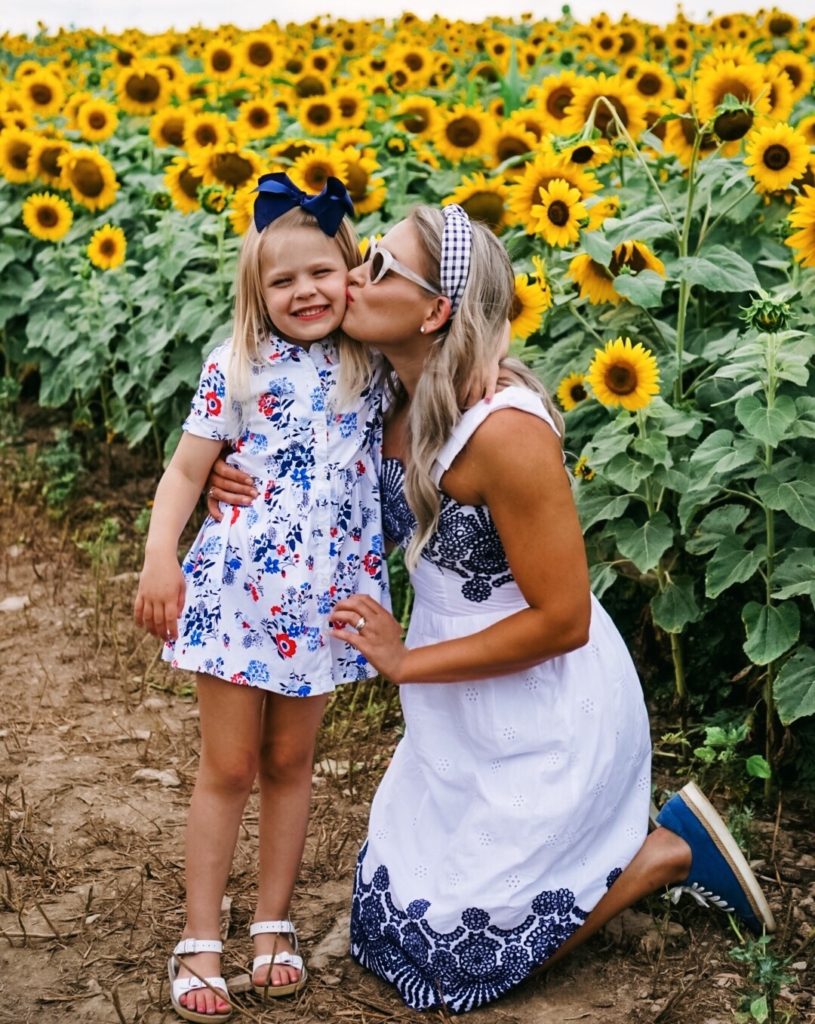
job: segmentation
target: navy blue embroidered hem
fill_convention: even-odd
[[[392,900],[388,868],[380,864],[367,885],[362,879],[362,867],[368,846],[367,842],[360,852],[356,873],[351,922],[351,954],[360,964],[396,987],[407,1006],[420,1011],[442,1007],[455,1014],[478,1008],[502,996],[526,979],[532,971],[545,962],[584,922],[589,914],[576,905],[574,894],[566,888],[541,892],[532,902],[527,915],[514,927],[507,930],[491,924],[490,914],[479,908],[467,908],[461,913],[460,924],[450,932],[435,932],[425,916],[432,906],[427,900],[415,899],[402,911]],[[616,868],[609,876],[609,881],[617,877],[621,870]]]

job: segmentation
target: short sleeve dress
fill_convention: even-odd
[[[166,645],[163,657],[177,667],[290,696],[310,696],[332,691],[336,685],[374,676],[376,671],[353,648],[329,635],[329,612],[341,597],[365,593],[388,606],[387,575],[383,555],[378,474],[381,454],[381,389],[375,380],[349,408],[337,409],[339,363],[336,345],[329,340],[304,349],[272,335],[261,349],[262,362],[252,367],[246,399],[229,403],[226,394],[226,373],[230,352],[229,341],[207,357],[184,430],[197,436],[230,442],[227,462],[251,474],[260,496],[248,507],[223,506],[224,520],[206,519],[182,566],[188,587],[177,640]]]
[[[412,684],[399,686],[406,731],[373,799],[367,839],[358,858],[352,909],[351,950],[356,960],[396,987],[407,1005],[417,1010],[445,1007],[454,1014],[487,1004],[519,984],[574,933],[640,847],[646,835],[650,794],[650,735],[640,684],[625,644],[599,602],[592,597],[590,637],[586,646],[514,674],[455,684]],[[407,647],[421,646],[472,634],[526,607],[487,507],[464,506],[444,496],[438,526],[412,575],[415,596]],[[487,415],[507,406],[523,410],[553,425],[538,395],[514,386],[466,411],[436,462],[437,481]],[[404,469],[396,459],[383,461],[383,521],[386,535],[404,546],[416,523],[404,497]]]

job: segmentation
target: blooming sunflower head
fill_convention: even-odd
[[[571,411],[587,399],[589,395],[586,375],[579,372],[572,372],[561,380],[556,393],[558,400],[565,411]]]
[[[121,108],[132,115],[151,115],[166,104],[170,93],[169,79],[165,70],[148,61],[137,61],[119,71],[116,84],[118,102]]]
[[[506,227],[508,220],[508,189],[502,177],[489,179],[481,172],[464,178],[459,186],[451,195],[444,199],[442,205],[458,204],[467,212],[471,219],[483,222],[497,235]]]
[[[91,142],[105,141],[113,135],[118,123],[118,115],[116,107],[103,99],[95,98],[84,102],[78,109],[75,116],[77,128],[84,139]]]
[[[114,269],[123,263],[126,255],[126,238],[124,232],[120,227],[106,224],[94,232],[87,249],[87,254],[92,264],[98,268],[104,270]]]
[[[590,466],[586,455],[581,455],[578,459],[572,471],[575,478],[590,482],[595,476],[595,470]]]
[[[759,192],[777,192],[785,189],[805,172],[809,162],[810,152],[805,136],[784,122],[763,127],[749,135],[747,142],[745,162]]]
[[[594,395],[601,404],[611,407],[620,406],[629,411],[635,411],[646,407],[659,391],[659,369],[654,355],[640,343],[633,345],[630,338],[618,338],[595,350],[595,354],[587,372],[587,381]]]
[[[786,239],[786,244],[794,250],[795,259],[806,267],[815,267],[815,187],[806,184],[803,188],[803,194],[798,197],[789,216],[789,222],[797,230]]]
[[[95,150],[88,148],[69,151],[60,157],[60,164],[74,201],[91,210],[103,210],[114,202],[119,185],[113,168],[107,159]]]
[[[532,220],[530,226],[534,232],[541,235],[549,245],[560,247],[565,247],[578,241],[581,226],[587,218],[586,206],[581,202],[581,193],[564,179],[556,178],[545,187],[540,188],[540,203],[532,206],[531,211]]]
[[[73,214],[67,202],[60,197],[49,193],[35,193],[27,198],[23,204],[22,217],[26,229],[35,237],[39,239],[54,242],[61,240],[70,229],[73,219]]]
[[[542,284],[536,280],[531,280],[528,274],[515,274],[515,284],[509,317],[512,337],[517,340],[524,341],[540,329],[545,314],[551,304],[551,292],[545,282]]]

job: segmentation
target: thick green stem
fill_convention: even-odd
[[[688,303],[690,295],[690,283],[682,276],[679,289],[677,323],[676,352],[676,379],[674,385],[674,401],[679,404],[683,397],[682,385],[685,335]],[[697,130],[688,171],[688,189],[685,215],[679,248],[679,258],[687,258],[689,251],[689,242],[696,182],[696,170],[702,135],[701,131]]]
[[[763,692],[766,716],[765,737],[765,758],[772,769],[774,759],[774,727],[775,711],[773,689],[775,674],[775,661],[770,661],[767,666]],[[766,547],[765,600],[768,611],[772,605],[773,578],[776,553],[774,510],[764,505]],[[774,407],[776,387],[776,351],[777,339],[775,334],[769,334],[767,338],[766,361],[767,378],[766,383],[766,396],[768,411]],[[764,462],[767,473],[772,471],[774,456],[774,448],[769,443],[764,445]],[[764,784],[765,798],[769,801],[772,796],[774,778],[771,774]]]

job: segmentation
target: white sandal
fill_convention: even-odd
[[[272,933],[279,934],[291,934],[295,953],[282,951],[274,955],[264,954],[255,957],[252,966],[253,990],[264,997],[268,995],[274,997],[294,994],[304,987],[308,977],[302,957],[298,954],[299,946],[294,926],[290,920],[275,920],[252,923],[250,927],[250,936]],[[300,976],[297,981],[284,985],[271,985],[271,967],[275,965],[287,966],[300,971]],[[267,984],[259,985],[253,981],[256,970],[266,966],[270,968],[267,974]]]
[[[229,1002],[227,985],[223,977],[217,976],[200,979],[194,976],[178,978],[179,967],[186,966],[179,957],[207,952],[222,954],[223,944],[220,940],[200,940],[190,938],[179,941],[168,961],[168,970],[171,1002],[174,1010],[182,1019],[199,1024],[220,1024],[228,1019],[232,1013],[231,1004],[227,1011],[210,1014],[202,1013],[184,1006],[179,999],[192,991],[209,988],[220,998]]]

